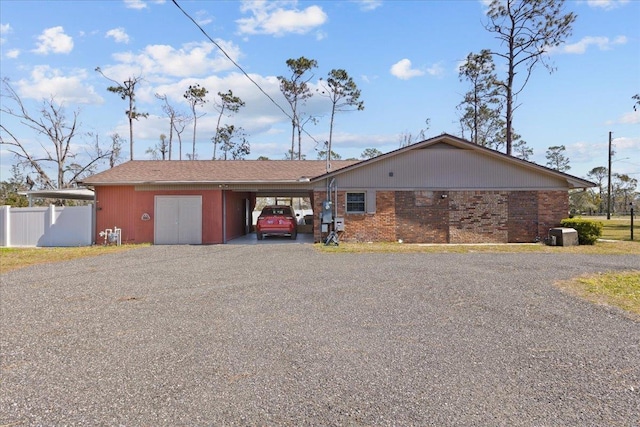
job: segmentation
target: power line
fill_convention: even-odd
[[[293,117],[286,111],[253,79],[249,75],[237,62],[233,60],[229,54],[215,41],[210,36],[177,2],[177,0],[172,0],[173,4],[202,32],[206,38],[218,48],[229,60],[237,68],[263,93],[287,118],[293,121]],[[314,141],[318,146],[318,141],[302,127],[302,131]]]
[[[252,79],[246,71],[235,61],[227,53],[217,42],[213,40],[201,26],[185,11],[181,7],[177,2],[177,0],[171,0],[178,8],[188,19],[192,21],[195,26],[203,33],[208,40],[212,43],[243,73],[264,95],[286,115],[289,119],[294,120],[272,97],[264,91],[260,85],[256,81]]]

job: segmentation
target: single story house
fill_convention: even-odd
[[[218,161],[130,161],[85,179],[83,184],[95,189],[96,233],[107,228],[122,228],[122,241],[130,243],[181,244],[212,244],[223,243],[252,231],[251,216],[257,197],[268,196],[310,197],[314,210],[314,240],[320,243],[333,225],[325,226],[327,212],[340,221],[340,240],[345,241],[403,241],[407,243],[428,243],[533,242],[547,235],[549,229],[557,226],[568,214],[568,190],[595,187],[594,183],[492,150],[448,134],[441,135],[364,161],[332,161],[329,169],[325,161],[255,160]]]

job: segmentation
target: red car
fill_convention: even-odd
[[[295,240],[297,236],[297,222],[293,211],[290,206],[282,205],[274,205],[270,206],[265,206],[257,220],[256,227],[257,240],[262,240],[265,235],[290,235],[291,239]]]

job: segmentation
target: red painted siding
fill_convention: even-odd
[[[154,243],[155,195],[201,195],[203,210],[202,217],[202,244],[214,244],[223,243],[222,222],[222,190],[168,190],[136,191],[133,186],[96,186],[96,241],[101,242],[99,232],[107,228],[118,227],[122,229],[122,243]],[[250,196],[244,193],[227,192],[227,239],[241,235],[244,231],[244,199]],[[145,213],[149,215],[150,219],[146,221],[142,219]]]

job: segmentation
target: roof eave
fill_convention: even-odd
[[[120,186],[143,185],[213,185],[236,184],[240,185],[251,184],[298,184],[302,185],[307,184],[311,181],[307,179],[300,180],[295,180],[227,180],[205,181],[162,181],[156,180],[134,181],[126,181],[84,182],[81,184],[95,187],[96,186]]]

